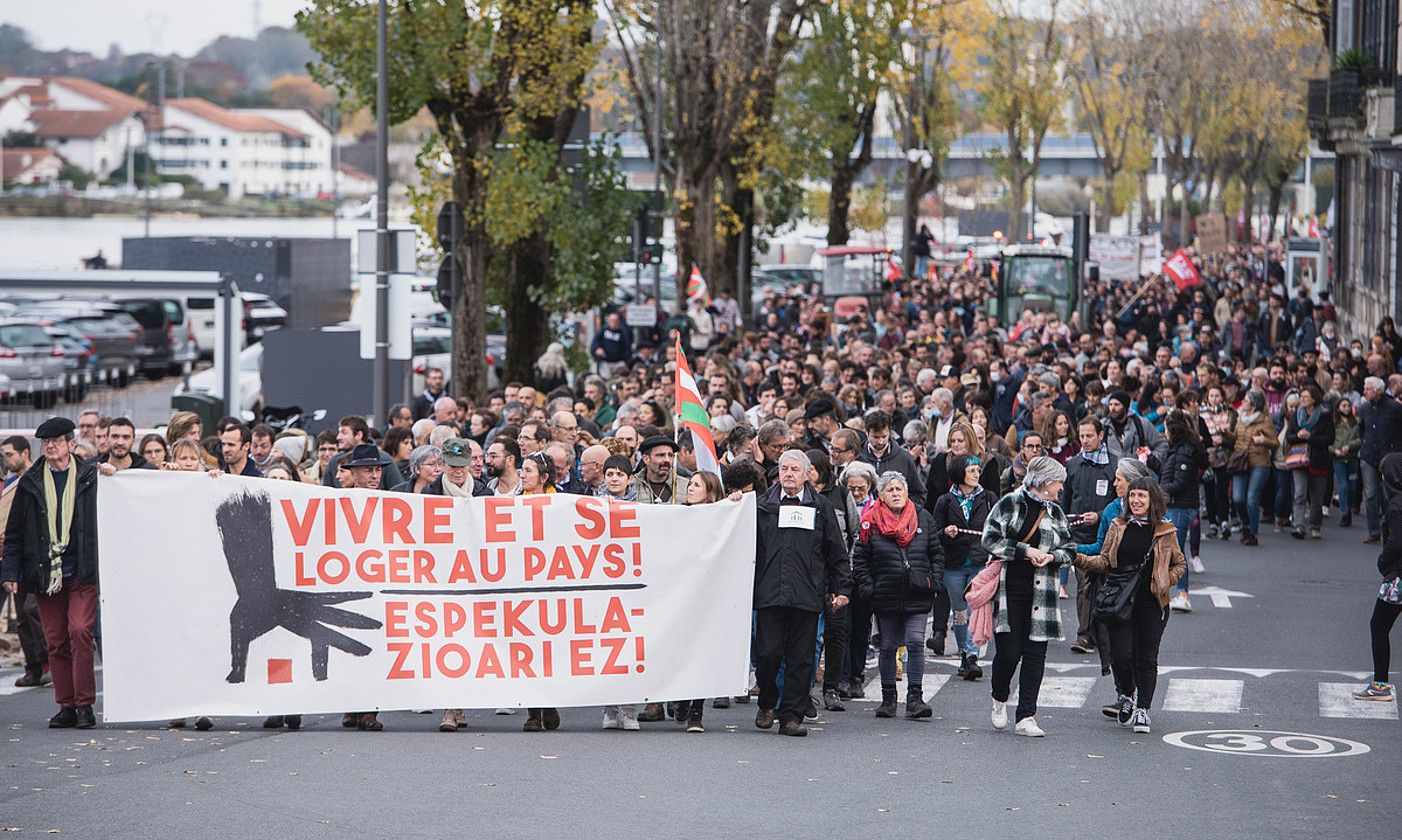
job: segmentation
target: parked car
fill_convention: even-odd
[[[39,320],[31,318],[11,317],[0,320],[0,372],[9,378],[16,398],[28,397],[36,408],[46,409],[55,405],[61,396],[65,382],[65,350],[51,338]]]
[[[413,325],[412,393],[417,394],[423,392],[425,373],[429,367],[440,367],[451,380],[452,364],[452,329],[431,321],[418,321]],[[489,311],[487,319],[486,354],[487,376],[487,387],[492,390],[501,386],[504,374],[505,343],[504,321]]]
[[[92,349],[92,342],[76,328],[66,324],[51,324],[44,327],[50,338],[65,350],[65,380],[63,391],[65,402],[76,403],[85,399],[92,384],[96,381],[97,359]]]
[[[217,344],[217,335],[215,317],[215,305],[218,297],[207,295],[190,295],[185,300],[185,307],[190,317],[191,327],[199,354],[205,358],[212,358]],[[244,315],[234,332],[234,338],[236,349],[241,351],[247,344],[247,312],[245,307]]]
[[[178,373],[198,360],[198,349],[194,341],[188,314],[182,302],[172,298],[141,298],[118,301],[119,305],[144,328],[142,343],[138,348],[142,371],[149,379],[158,380],[168,373]]]
[[[252,412],[255,416],[261,413],[259,409],[262,401],[261,370],[263,347],[261,343],[248,346],[241,351],[238,358],[238,408],[241,412]],[[216,369],[211,367],[192,374],[173,391],[172,396],[187,393],[203,393],[223,397]]]
[[[242,292],[241,297],[244,305],[246,338],[250,344],[260,340],[269,331],[287,326],[288,312],[268,296],[260,293]]]
[[[84,307],[53,311],[33,313],[45,326],[64,328],[74,331],[86,340],[88,348],[93,354],[93,374],[97,383],[111,383],[114,387],[126,388],[135,376],[139,366],[137,349],[144,329],[129,315],[123,311],[106,311]]]

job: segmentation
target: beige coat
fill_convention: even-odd
[[[1176,528],[1171,522],[1161,521],[1155,527],[1151,545],[1153,554],[1150,590],[1159,601],[1161,608],[1167,608],[1171,595],[1171,591],[1186,570],[1187,564],[1178,542]],[[1078,555],[1074,565],[1098,573],[1104,573],[1118,566],[1118,549],[1128,520],[1117,517],[1109,525],[1099,556]]]

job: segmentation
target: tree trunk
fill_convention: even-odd
[[[453,301],[452,318],[454,337],[452,345],[452,393],[477,401],[484,398],[487,391],[485,329],[485,287],[491,244],[479,212],[465,214],[464,233],[457,253],[463,277],[459,290]],[[480,203],[485,194],[484,185],[472,161],[454,160],[453,196],[459,207],[480,210]]]
[[[542,283],[550,271],[550,252],[546,235],[543,230],[513,245],[506,298],[509,326],[506,337],[506,356],[505,379],[527,382],[535,380],[533,365],[553,338],[549,321],[550,313],[532,300],[529,291],[532,286]]]
[[[1009,187],[1009,198],[1010,202],[1008,228],[1006,242],[1011,245],[1023,244],[1023,206],[1025,202],[1025,175],[1021,164],[1015,164],[1010,168]]]
[[[742,239],[741,230],[752,220],[754,195],[752,190],[742,188],[739,183],[739,174],[734,166],[727,163],[720,166],[720,202],[740,221],[738,226],[728,223],[723,234],[718,231],[715,235],[719,238],[716,249],[717,255],[709,272],[705,273],[709,291],[713,296],[724,290],[728,290],[737,297],[739,288],[737,276]]]
[[[844,163],[838,163],[833,165],[828,210],[828,227],[827,242],[829,246],[839,246],[846,245],[850,237],[849,218],[852,190],[855,179],[855,173],[852,168]]]
[[[1243,178],[1244,197],[1243,212],[1246,223],[1243,228],[1244,241],[1250,241],[1252,234],[1252,228],[1255,221],[1254,205],[1255,201],[1255,177]]]
[[[1267,241],[1274,240],[1276,224],[1279,216],[1280,207],[1283,197],[1283,182],[1272,184],[1269,191],[1269,215],[1270,225],[1267,235]]]
[[[1187,179],[1186,174],[1181,184],[1181,197],[1179,202],[1178,247],[1184,247],[1189,241],[1188,233],[1189,211],[1189,191],[1186,183]]]
[[[902,209],[902,240],[901,263],[907,276],[915,276],[915,261],[913,250],[917,233],[919,206],[922,195],[920,171],[919,164],[905,162],[905,185]]]
[[[1103,205],[1096,219],[1096,231],[1108,233],[1110,220],[1114,213],[1114,177],[1108,172],[1102,190],[1102,199]]]
[[[1153,218],[1154,203],[1149,200],[1147,186],[1149,173],[1146,171],[1139,174],[1139,198],[1142,210],[1140,221],[1140,236],[1148,235],[1150,228],[1150,221],[1159,221]]]

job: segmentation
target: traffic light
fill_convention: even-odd
[[[455,255],[456,249],[463,236],[463,218],[455,201],[447,201],[441,208],[437,216],[436,239],[445,256],[440,265],[437,276],[437,296],[440,303],[451,311],[454,298],[460,287],[462,274]]]

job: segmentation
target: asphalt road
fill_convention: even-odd
[[[754,729],[754,704],[706,712],[706,734],[687,734],[673,722],[645,724],[642,732],[600,731],[598,709],[563,709],[564,725],[555,733],[522,734],[522,717],[469,711],[467,731],[438,734],[438,716],[388,712],[383,734],[347,732],[330,716],[311,718],[303,732],[263,731],[256,720],[223,719],[212,732],[106,725],[87,733],[45,729],[53,698],[47,689],[14,690],[13,671],[0,675],[0,831],[85,838],[444,837],[466,834],[495,837],[890,837],[925,836],[1076,838],[1145,835],[1163,838],[1397,836],[1402,817],[1402,734],[1395,704],[1357,703],[1341,694],[1365,681],[1370,666],[1367,623],[1378,582],[1374,547],[1361,545],[1362,530],[1326,526],[1323,542],[1301,542],[1267,532],[1257,550],[1219,542],[1208,543],[1192,615],[1173,615],[1164,638],[1153,735],[1136,735],[1100,715],[1114,690],[1094,659],[1053,643],[1039,718],[1049,737],[1035,741],[990,728],[988,683],[953,680],[954,660],[932,658],[925,688],[936,715],[930,722],[873,719],[874,700],[821,716],[805,740]]]

